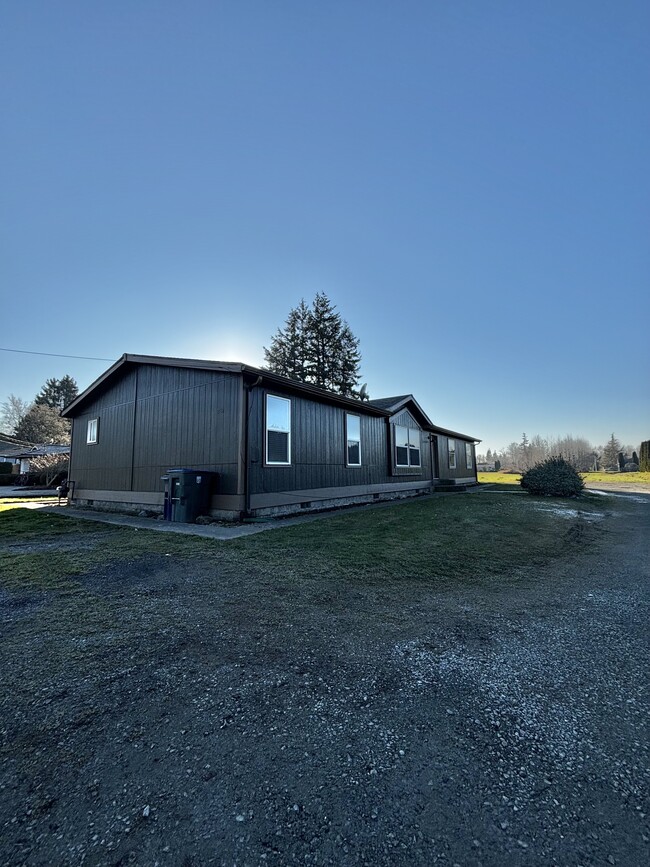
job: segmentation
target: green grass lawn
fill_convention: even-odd
[[[52,502],[58,500],[58,498],[56,494],[43,497],[0,497],[0,512],[16,508],[26,503]]]
[[[483,473],[479,472],[477,475],[479,483],[505,485],[519,485],[521,474],[513,474],[497,472],[491,472]]]
[[[596,542],[602,526],[582,520],[580,514],[569,521],[548,510],[552,507],[577,509],[587,513],[606,509],[603,498],[588,494],[578,502],[484,493],[415,500],[388,507],[342,512],[327,518],[227,542],[121,527],[23,509],[6,510],[0,517],[0,587],[14,591],[27,589],[56,590],[72,593],[83,588],[83,577],[107,566],[119,570],[121,563],[143,560],[152,555],[168,555],[184,574],[198,565],[235,573],[250,569],[284,580],[324,577],[362,582],[399,582],[402,577],[443,585],[448,581],[477,581],[490,572],[506,574],[540,565]]]
[[[589,473],[581,473],[586,483],[611,484],[635,484],[648,485],[650,490],[650,472],[611,473],[599,472],[593,472]]]
[[[586,484],[596,483],[601,484],[626,484],[647,485],[650,493],[650,472],[623,473],[610,473],[598,472],[596,473],[583,473],[581,474]],[[518,485],[521,478],[521,474],[496,473],[478,473],[478,479],[479,483],[485,483],[501,485]]]

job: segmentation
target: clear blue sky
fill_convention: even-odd
[[[263,363],[262,348],[298,300],[326,291],[362,342],[363,377],[373,398],[412,391],[436,423],[473,434],[494,449],[526,434],[573,434],[602,444],[613,430],[627,444],[650,438],[650,291],[650,5],[647,0],[544,2],[286,0],[53,2],[0,2],[1,230],[2,347],[115,358],[125,351]],[[108,364],[0,352],[0,402],[11,392],[30,400],[48,376],[73,375],[85,388]]]

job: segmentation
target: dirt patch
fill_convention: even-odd
[[[378,580],[352,569],[347,577],[308,567],[271,533],[243,543],[237,556],[217,547],[208,555],[135,551],[122,561],[81,571],[66,592],[14,592],[0,597],[3,620],[0,709],[0,862],[8,864],[183,865],[224,864],[521,865],[646,863],[648,854],[648,580],[647,510],[637,503],[596,523],[554,518],[563,557],[498,570],[478,569],[469,580],[404,574]],[[273,567],[246,558],[247,545],[267,546]],[[317,533],[313,525],[294,531]]]

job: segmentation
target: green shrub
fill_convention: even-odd
[[[11,462],[0,462],[0,475],[12,474],[12,466],[13,466]]]
[[[18,474],[0,474],[0,486],[4,486],[7,487],[12,486],[16,486],[18,477]]]
[[[560,456],[555,456],[542,461],[524,473],[520,482],[521,486],[531,494],[538,495],[561,497],[575,497],[580,495],[584,488],[583,479],[573,466]]]

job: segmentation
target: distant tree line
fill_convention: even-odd
[[[66,375],[62,379],[48,378],[31,403],[11,393],[0,407],[0,423],[1,431],[27,442],[42,444],[68,444],[70,440],[70,423],[59,415],[61,410],[71,402],[79,393],[77,383],[73,377]]]
[[[646,462],[650,464],[649,442],[641,444],[641,448],[630,445],[622,445],[613,433],[607,442],[603,445],[594,446],[584,437],[567,436],[555,438],[545,438],[538,435],[529,438],[525,432],[519,442],[512,442],[507,446],[498,450],[489,449],[483,454],[477,454],[477,463],[500,464],[498,468],[515,470],[522,473],[534,466],[553,457],[561,457],[579,472],[600,471],[618,472],[638,470],[643,466],[644,445],[647,453]]]

